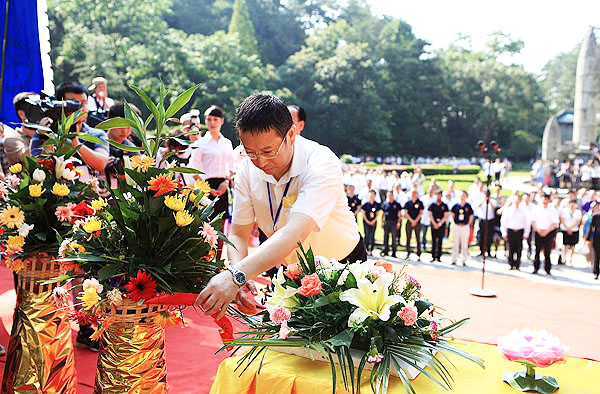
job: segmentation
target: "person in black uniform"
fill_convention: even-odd
[[[355,216],[356,217],[360,211],[361,207],[361,202],[357,195],[355,193],[355,189],[354,185],[348,185],[347,188],[347,194],[348,204],[350,208],[351,211]]]
[[[370,254],[374,247],[374,238],[377,221],[377,217],[378,213],[381,208],[379,203],[375,202],[375,198],[376,192],[373,190],[369,190],[369,201],[362,205],[361,209],[363,213],[363,221],[365,236],[365,245],[368,253]]]
[[[594,253],[593,272],[596,280],[598,280],[600,275],[600,204],[595,203],[591,209],[593,213],[590,226],[588,232],[587,239],[588,245],[594,249]]]
[[[398,233],[402,219],[402,205],[395,200],[393,191],[387,191],[387,200],[382,205],[383,217],[383,221],[382,225],[384,230],[384,248],[380,256],[386,256],[389,252],[389,239],[391,234],[392,242],[392,251],[391,256],[396,258],[397,239]]]
[[[436,193],[436,201],[429,206],[429,213],[431,221],[432,243],[432,261],[441,261],[442,249],[442,241],[445,231],[447,218],[449,214],[449,208],[442,200],[442,191],[438,190]]]
[[[407,239],[406,240],[406,244],[407,258],[409,258],[411,253],[411,245],[410,247],[412,233],[414,232],[417,243],[417,256],[420,260],[421,250],[420,234],[421,230],[421,219],[424,209],[424,205],[418,198],[418,193],[416,189],[411,189],[411,199],[404,205],[405,215],[407,219],[405,227]]]

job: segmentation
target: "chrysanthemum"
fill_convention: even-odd
[[[107,294],[107,299],[109,303],[116,306],[121,305],[123,297],[121,292],[117,288],[113,288],[115,289],[109,291]]]
[[[91,234],[101,230],[102,226],[102,223],[97,219],[93,217],[92,217],[83,224],[83,228],[87,233]]]
[[[8,238],[6,242],[7,243],[7,247],[15,249],[15,248],[19,248],[23,246],[25,244],[24,237],[19,235],[15,235],[17,236],[8,236]]]
[[[90,205],[94,210],[99,211],[103,209],[103,208],[107,206],[107,201],[101,197],[98,198],[98,199],[91,201]]]
[[[25,219],[24,212],[18,207],[9,205],[4,209],[0,213],[0,224],[1,224],[9,228],[15,228],[19,227],[23,224]]]
[[[70,222],[73,220],[74,216],[73,208],[75,207],[75,204],[71,203],[67,203],[67,205],[65,206],[57,206],[55,214],[58,220],[62,222]]]
[[[183,322],[180,310],[168,310],[166,311],[162,311],[157,314],[153,319],[154,323],[160,326],[164,327],[180,325],[183,325]]]
[[[152,178],[148,182],[149,186],[149,190],[157,191],[156,192],[154,197],[158,197],[162,195],[170,192],[176,189],[177,185],[177,182],[165,174],[161,174]]]
[[[25,266],[25,262],[21,259],[15,258],[7,258],[3,260],[5,260],[5,264],[8,269],[16,273],[20,272]]]
[[[218,234],[216,230],[208,223],[204,223],[201,232],[201,234],[206,242],[213,248],[217,247],[218,238]]]
[[[135,156],[131,157],[130,161],[131,165],[132,168],[139,172],[145,172],[151,167],[155,164],[155,162],[154,158],[144,155],[140,155],[142,156]]]
[[[166,196],[164,200],[165,205],[169,208],[175,211],[180,211],[185,208],[185,202],[183,199],[176,196]]]
[[[16,163],[9,167],[10,172],[11,172],[14,174],[20,173],[21,172],[23,168],[21,163]]]
[[[30,196],[36,198],[41,196],[44,191],[45,193],[45,189],[43,189],[41,184],[32,184],[28,186]]]
[[[84,305],[84,309],[90,310],[91,309],[100,301],[100,298],[95,288],[91,287],[90,287],[79,293],[79,297],[76,297],[81,301],[82,301]]]
[[[0,183],[0,198],[4,200],[6,200],[6,198],[9,192],[7,187],[5,183],[1,182]]]
[[[52,193],[56,195],[57,196],[62,197],[67,196],[70,192],[70,190],[68,186],[64,184],[59,183],[55,183],[52,189]]]
[[[138,270],[136,277],[131,277],[130,282],[125,285],[125,289],[128,291],[128,296],[132,301],[137,302],[142,299],[148,299],[154,297],[156,294],[156,283],[151,276],[140,270]]]
[[[206,180],[202,179],[199,179],[194,182],[194,188],[197,189],[198,189],[205,195],[209,194],[211,189],[210,186]]]
[[[190,224],[194,221],[194,217],[186,210],[181,210],[175,213],[174,215],[177,226],[182,227],[186,226]]]
[[[53,295],[54,301],[57,307],[60,308],[64,307],[68,305],[68,299],[69,291],[64,288],[59,286],[60,287],[56,287],[53,291]]]

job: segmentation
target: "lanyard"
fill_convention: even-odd
[[[276,230],[276,226],[283,204],[283,200],[286,196],[289,189],[289,187],[291,183],[291,179],[290,179],[287,184],[285,188],[284,192],[282,196],[281,201],[278,208],[277,209],[275,216],[274,215],[273,210],[273,206],[271,196],[271,194],[268,181],[266,184],[268,193],[268,194],[270,210],[271,217],[273,221],[273,229],[274,233]]]

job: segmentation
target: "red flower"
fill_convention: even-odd
[[[52,159],[47,159],[39,158],[35,160],[38,164],[47,168],[52,171],[54,171],[55,167],[54,162]]]
[[[156,289],[156,283],[151,276],[140,270],[138,270],[136,277],[131,277],[129,283],[125,285],[125,289],[129,292],[129,297],[132,301],[137,302],[141,299],[149,299],[155,296],[157,292]]]
[[[82,218],[86,216],[93,215],[95,212],[93,208],[88,205],[83,201],[81,201],[73,208],[73,212],[77,217],[81,217]]]
[[[6,229],[4,228],[0,228],[0,235],[3,235]]]
[[[79,325],[90,325],[94,324],[95,326],[98,322],[98,318],[100,318],[96,315],[91,314],[82,312],[77,310],[75,310],[69,314],[69,318],[72,320],[77,321]]]
[[[154,196],[157,197],[172,191],[177,187],[177,182],[164,174],[160,174],[159,176],[151,178],[148,182],[149,186],[149,190],[157,191]]]
[[[229,345],[234,338],[233,333],[233,326],[231,322],[226,316],[221,317],[223,318],[217,320],[218,313],[211,315],[214,321],[219,327],[219,333],[221,337],[222,341],[224,345],[228,345],[227,350],[229,351],[233,349],[233,345]]]

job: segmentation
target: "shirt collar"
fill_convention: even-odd
[[[253,164],[258,172],[261,179],[269,183],[275,184],[277,186],[288,183],[290,179],[299,175],[304,172],[307,167],[306,147],[304,145],[305,139],[298,135],[295,137],[294,152],[290,168],[278,181],[271,175],[267,174]]]

